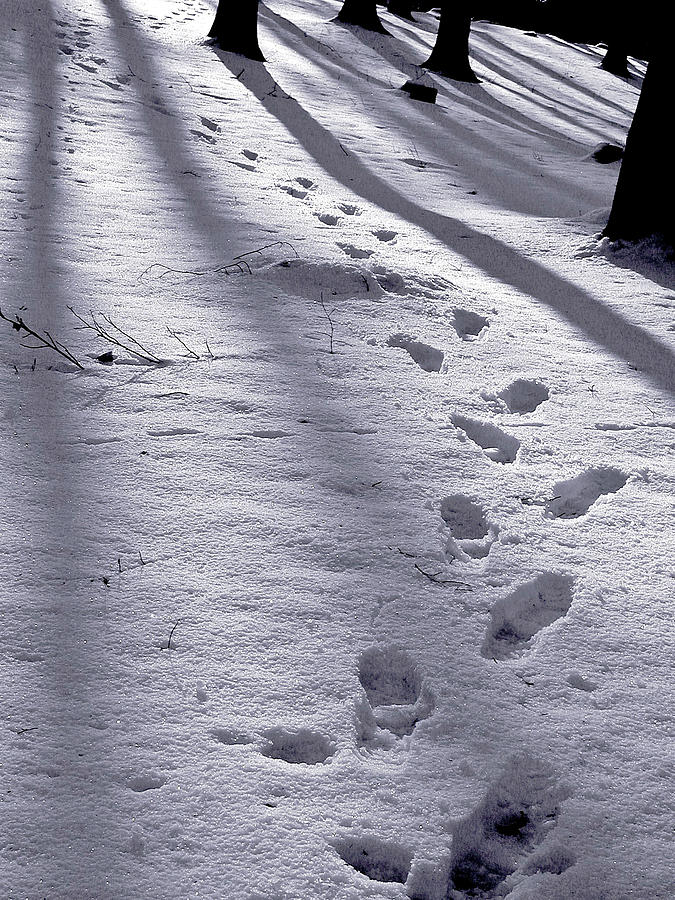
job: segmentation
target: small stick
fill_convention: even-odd
[[[185,349],[190,357],[194,359],[199,360],[200,356],[185,343],[176,332],[167,326],[167,330],[169,334],[179,342]]]
[[[170,633],[167,644],[167,649],[172,649],[171,644],[171,642],[173,635],[181,620],[179,618],[173,626]]]
[[[329,340],[329,353],[334,355],[334,323],[332,319],[332,315],[335,311],[334,307],[329,314],[323,298],[323,292],[321,292],[319,301],[330,327]]]
[[[416,563],[414,565],[415,569],[434,583],[439,584],[450,584],[459,587],[463,587],[471,591],[470,585],[459,580],[449,579],[442,579],[437,576],[442,575],[442,570],[436,573],[429,573],[424,570]]]
[[[105,315],[100,316],[109,328],[104,327],[90,310],[90,321],[82,316],[70,305],[69,310],[81,324],[80,328],[94,331],[100,337],[145,361],[154,364],[162,364],[162,359],[147,349],[137,340],[121,328],[109,316]],[[108,329],[113,329],[125,338],[124,342]]]
[[[12,325],[13,329],[19,332],[24,331],[39,343],[33,344],[22,343],[22,346],[28,349],[51,349],[55,351],[72,363],[79,369],[83,371],[84,367],[66,347],[60,342],[54,339],[48,331],[41,334],[26,324],[23,318],[18,315],[13,319],[5,315],[0,307],[0,318]]]

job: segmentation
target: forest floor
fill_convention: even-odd
[[[436,105],[412,101],[400,88],[428,55],[438,23],[434,12],[408,22],[383,13],[389,37],[335,25],[336,1],[273,0],[259,9],[264,65],[216,50],[205,42],[216,0],[0,0],[1,214],[0,321],[0,674],[2,678],[0,894],[4,898],[256,898],[260,900],[511,897],[515,900],[666,900],[673,895],[673,630],[674,268],[655,247],[623,248],[601,239],[620,163],[600,164],[591,155],[599,142],[624,143],[645,68],[636,60],[626,81],[600,70],[601,49],[476,21],[471,43],[477,86],[426,76],[439,90]],[[40,348],[24,326],[73,357]]]

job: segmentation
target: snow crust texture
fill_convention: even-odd
[[[414,12],[414,23],[381,9],[387,36],[336,24],[336,0],[273,0],[258,7],[263,64],[223,52],[206,41],[216,0],[0,0],[0,657],[0,900],[471,900],[673,900],[673,507],[675,282],[673,264],[653,241],[629,248],[600,239],[620,165],[592,158],[598,144],[623,148],[646,65],[631,59],[632,79],[617,79],[599,67],[603,49],[475,21],[470,54],[480,83],[468,85],[426,73],[436,103],[418,103],[399,88],[418,79],[438,28],[438,11]]]

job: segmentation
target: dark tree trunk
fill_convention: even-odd
[[[607,38],[607,50],[600,66],[607,71],[620,77],[631,77],[627,67],[628,45],[628,35],[620,14],[615,10],[613,16],[614,20],[609,26]],[[620,20],[616,21],[618,15]]]
[[[455,80],[474,83],[478,83],[478,79],[472,69],[469,59],[469,39],[471,24],[471,3],[460,0],[445,0],[441,5],[441,14],[436,42],[429,59],[421,65],[432,71]]]
[[[601,63],[601,67],[607,71],[620,77],[629,77],[626,45],[615,40],[609,42],[606,53]]]
[[[387,33],[381,21],[377,12],[377,5],[376,0],[344,0],[344,3],[336,19],[336,21],[346,24],[359,26],[369,30],[385,34]]]
[[[208,35],[221,49],[239,54],[254,60],[264,61],[264,57],[259,47],[257,33],[257,21],[259,0],[219,0],[215,18]]]
[[[669,112],[675,89],[675,73],[668,53],[667,39],[662,39],[652,53],[634,117],[629,131],[610,216],[604,234],[611,239],[637,240],[658,234],[671,248],[675,248],[675,166],[673,162],[671,125]]]
[[[412,14],[412,0],[389,0],[388,7],[389,12],[402,18],[404,18],[410,21],[415,21],[415,20]]]

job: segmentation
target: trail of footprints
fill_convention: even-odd
[[[541,873],[559,875],[577,862],[574,856],[556,837],[556,825],[562,798],[555,773],[527,753],[513,756],[472,811],[452,826],[451,851],[435,868],[424,862],[415,867],[414,850],[403,842],[383,840],[371,834],[343,834],[329,843],[343,863],[372,882],[404,885],[407,895],[418,900],[460,900],[503,897],[524,877]],[[362,694],[355,705],[355,746],[366,753],[407,749],[419,724],[433,715],[437,700],[415,659],[401,647],[377,642],[360,653],[357,675]],[[571,576],[546,571],[493,604],[480,651],[482,657],[502,664],[531,650],[538,635],[568,614],[573,602],[575,581]],[[218,727],[212,736],[223,745],[253,744],[261,755],[291,765],[319,766],[329,763],[339,748],[332,738],[314,729],[276,726],[252,735]],[[499,536],[499,526],[490,520],[484,506],[459,492],[445,497],[439,503],[447,557],[469,563],[486,558]],[[542,513],[548,518],[574,518],[584,515],[601,496],[621,490],[628,476],[612,467],[594,467],[574,478],[556,483]],[[456,414],[451,419],[462,439],[474,443],[491,462],[501,465],[515,463],[521,443],[491,423]],[[531,413],[549,398],[549,388],[539,380],[517,379],[498,393],[483,396],[496,410],[519,414]],[[389,337],[387,346],[405,351],[417,366],[430,373],[443,371],[444,352],[401,332]],[[454,310],[455,331],[462,340],[477,340],[489,325],[488,320],[468,310]],[[573,672],[567,682],[578,690],[593,691],[597,685]]]

